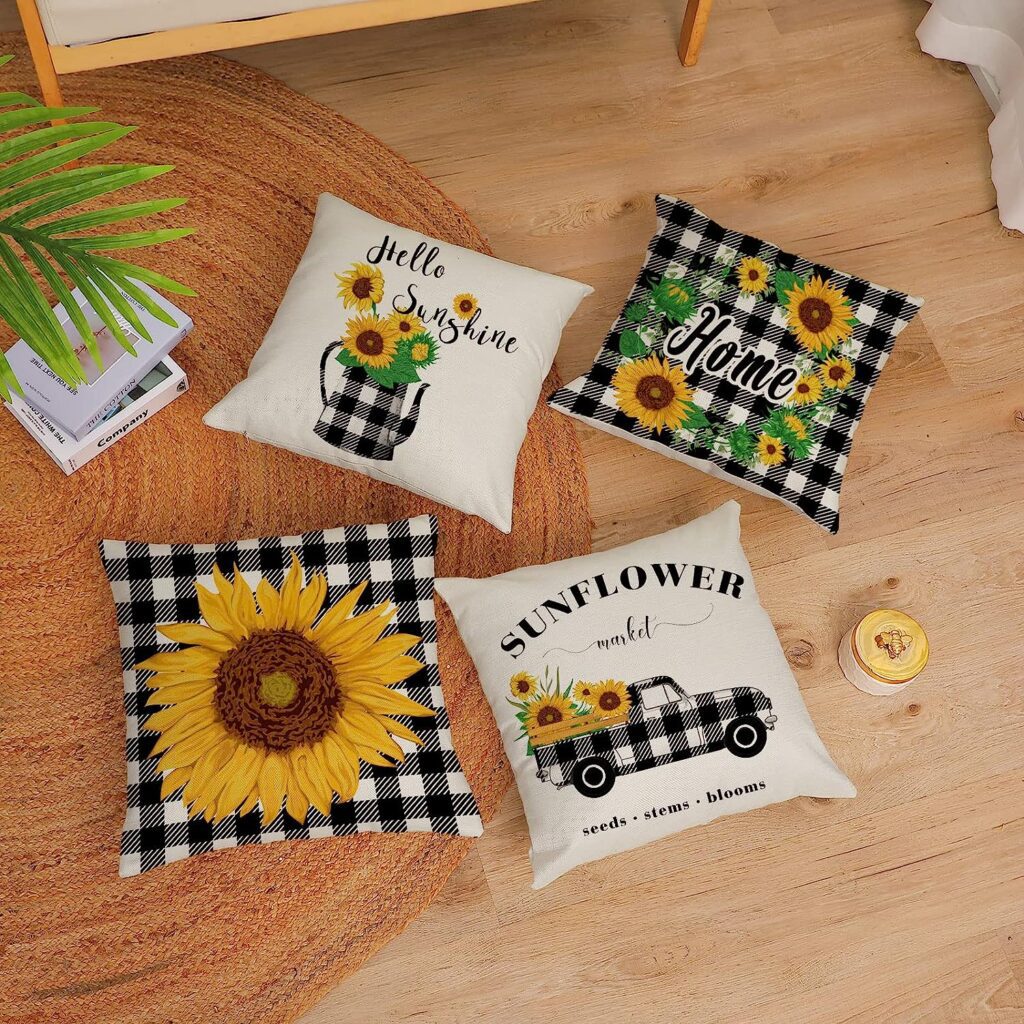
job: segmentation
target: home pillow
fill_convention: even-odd
[[[505,532],[510,532],[516,460],[544,380],[552,364],[563,327],[591,287],[515,265],[396,226],[326,194],[320,197],[310,241],[263,343],[251,362],[248,376],[206,415],[203,422],[383,480],[482,518]]]
[[[856,789],[833,762],[815,731],[770,620],[761,606],[739,538],[739,506],[732,501],[683,527],[612,550],[486,578],[437,580],[476,666],[514,771],[529,826],[535,889],[544,886],[569,869],[720,817],[801,796],[850,797]]]
[[[644,264],[590,371],[554,393],[549,403],[572,416],[723,479],[770,495],[798,509],[833,534],[838,531],[840,490],[854,432],[896,337],[918,312],[921,300],[796,256],[758,238],[724,228],[684,201],[659,194],[655,199],[658,221]]]
[[[482,832],[478,810],[454,750],[438,674],[433,594],[436,521],[423,516],[382,525],[359,525],[292,536],[212,544],[164,544],[103,540],[100,551],[112,589],[120,634],[127,727],[127,811],[121,845],[120,874],[126,877],[207,851],[248,844],[356,833],[426,831],[474,837]]]

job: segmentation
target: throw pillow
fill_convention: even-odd
[[[856,790],[831,759],[816,732],[768,616],[762,609],[739,537],[739,505],[732,501],[688,525],[608,551],[511,572],[488,579],[437,580],[477,668],[516,777],[530,830],[535,888],[541,888],[571,868],[720,817],[801,796],[850,797]]]
[[[564,326],[591,287],[505,262],[383,221],[332,196],[320,196],[310,241],[272,324],[244,379],[206,415],[203,422],[378,478],[486,520],[505,532],[510,532],[516,460]]]
[[[852,439],[870,394],[898,336],[918,312],[923,301],[797,256],[760,239],[722,227],[688,203],[669,196],[656,196],[658,227],[648,246],[646,260],[590,371],[554,393],[549,404],[574,417],[716,476],[778,499],[806,514],[832,534],[838,531],[840,493]]]
[[[479,813],[453,747],[438,673],[433,595],[436,521],[423,516],[382,525],[359,525],[299,535],[213,544],[164,544],[103,540],[100,551],[113,592],[120,635],[127,728],[127,811],[121,845],[120,874],[125,877],[210,850],[289,839],[376,832],[426,831],[471,836],[482,833]]]

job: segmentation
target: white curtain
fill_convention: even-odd
[[[993,154],[992,171],[1001,222],[1008,228],[1024,231],[1024,0],[933,0],[932,7],[919,26],[917,36],[923,50],[936,57],[958,61],[981,67],[994,82],[998,93],[999,108],[988,132]]]

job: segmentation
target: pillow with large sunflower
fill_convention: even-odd
[[[758,238],[722,227],[690,204],[669,196],[656,196],[658,224],[648,246],[646,260],[591,369],[555,393],[549,403],[558,410],[735,484],[770,495],[801,511],[831,533],[838,531],[840,490],[854,432],[897,336],[920,310],[921,300],[805,259]]]
[[[517,782],[529,826],[535,889],[544,886],[575,866],[635,847],[723,816],[803,796],[852,797],[855,787],[833,762],[817,734],[769,618],[761,606],[739,536],[739,505],[732,501],[685,526],[608,551],[514,571],[488,579],[440,579],[436,588],[451,608],[496,719]]]
[[[399,227],[326,194],[320,197],[310,240],[265,339],[244,378],[203,418],[205,423],[380,479],[486,520],[504,532],[510,532],[517,457],[565,325],[582,299],[592,291],[589,286],[512,264]]]
[[[391,832],[424,831],[476,837],[483,825],[453,746],[437,666],[433,566],[437,527],[432,516],[423,516],[387,524],[351,526],[293,536],[213,544],[164,544],[103,540],[100,551],[113,592],[120,632],[127,731],[127,813],[121,841],[120,874],[126,877],[210,850],[287,839],[345,835],[362,831]]]

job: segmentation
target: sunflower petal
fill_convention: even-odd
[[[272,752],[267,754],[259,773],[257,785],[262,812],[262,827],[268,827],[280,812],[282,802],[288,783],[287,761],[279,754]]]
[[[299,599],[297,616],[292,628],[300,632],[309,628],[315,620],[321,609],[327,592],[327,586],[325,577],[318,573],[312,579],[307,587],[302,590]]]
[[[143,729],[152,732],[163,732],[194,711],[212,708],[212,692],[202,694],[176,704],[166,706],[148,716],[143,724]]]
[[[329,816],[333,795],[333,789],[320,764],[310,751],[302,749],[291,752],[290,765],[293,776],[297,779],[313,807],[325,817]]]
[[[195,764],[209,749],[221,741],[226,735],[223,726],[218,723],[199,730],[173,746],[163,755],[156,766],[160,771],[165,772]]]
[[[195,589],[201,615],[206,624],[212,628],[237,641],[243,639],[243,632],[231,612],[230,603],[221,593],[214,593],[196,582]],[[215,569],[215,579],[219,571]]]
[[[223,653],[232,650],[235,646],[231,638],[207,626],[193,623],[173,623],[156,626],[157,631],[172,642],[188,645],[196,645]]]
[[[285,809],[288,815],[300,824],[304,824],[309,808],[309,800],[304,794],[293,774],[292,773],[286,797]]]
[[[342,663],[351,662],[366,652],[379,638],[390,622],[396,610],[388,601],[347,621],[334,629],[329,639],[317,639],[318,644],[323,652],[329,657],[337,658]]]
[[[394,659],[374,673],[375,678],[385,685],[390,685],[404,681],[422,670],[424,666],[421,662],[414,658],[404,656]]]
[[[231,611],[243,631],[243,636],[246,637],[256,628],[257,610],[253,593],[241,572],[236,565],[234,569],[234,581],[231,599]]]
[[[212,705],[195,709],[180,718],[172,725],[162,731],[151,751],[151,756],[157,755],[201,729],[220,721],[219,717]]]
[[[176,705],[207,693],[212,697],[216,689],[216,683],[211,679],[204,679],[199,681],[185,682],[175,685],[164,685],[150,694],[146,702],[146,707]]]
[[[310,629],[311,638],[319,642],[328,642],[335,628],[345,623],[367,586],[368,582],[364,581],[353,588],[326,611],[318,624]]]
[[[328,733],[321,742],[323,757],[335,789],[342,801],[349,801],[354,795],[359,785],[359,765],[358,754],[353,746],[332,733]]]
[[[293,629],[298,616],[299,597],[303,582],[303,571],[296,554],[292,550],[291,555],[291,565],[285,577],[281,592],[281,611],[282,629]]]
[[[406,754],[393,740],[378,718],[350,704],[346,708],[338,727],[338,731],[357,746],[371,747],[378,752],[398,761],[404,761]]]
[[[191,776],[191,771],[187,768],[179,768],[165,775],[161,784],[160,799],[165,800],[175,792],[183,787],[189,780]]]
[[[281,601],[279,592],[266,580],[261,578],[257,585],[256,592],[256,599],[264,618],[263,626],[268,629],[279,629],[282,623],[281,616]]]
[[[177,672],[186,673],[204,672],[212,675],[220,664],[221,653],[203,648],[193,647],[171,652],[169,651],[160,652],[135,665],[136,670],[171,673]]]
[[[227,779],[217,799],[217,819],[222,820],[237,811],[245,799],[255,788],[264,755],[262,751],[252,747],[239,746],[240,756],[232,759],[235,763],[229,775],[227,769],[222,769],[221,775],[228,775]]]
[[[363,761],[370,764],[387,768],[396,768],[395,761],[386,757],[371,747],[361,746],[356,747],[359,758]]]
[[[385,715],[406,715],[414,717],[433,717],[436,712],[403,694],[383,686],[362,682],[352,686],[346,686],[344,692],[346,697],[372,712]]]
[[[402,739],[419,746],[423,744],[423,738],[421,737],[405,724],[390,718],[384,721],[384,726],[389,733]]]
[[[215,744],[200,757],[191,769],[191,775],[184,794],[185,803],[191,805],[201,800],[197,813],[217,796],[216,792],[208,793],[207,790],[210,782],[221,768],[229,761],[238,744],[236,740],[226,735],[221,741]]]

